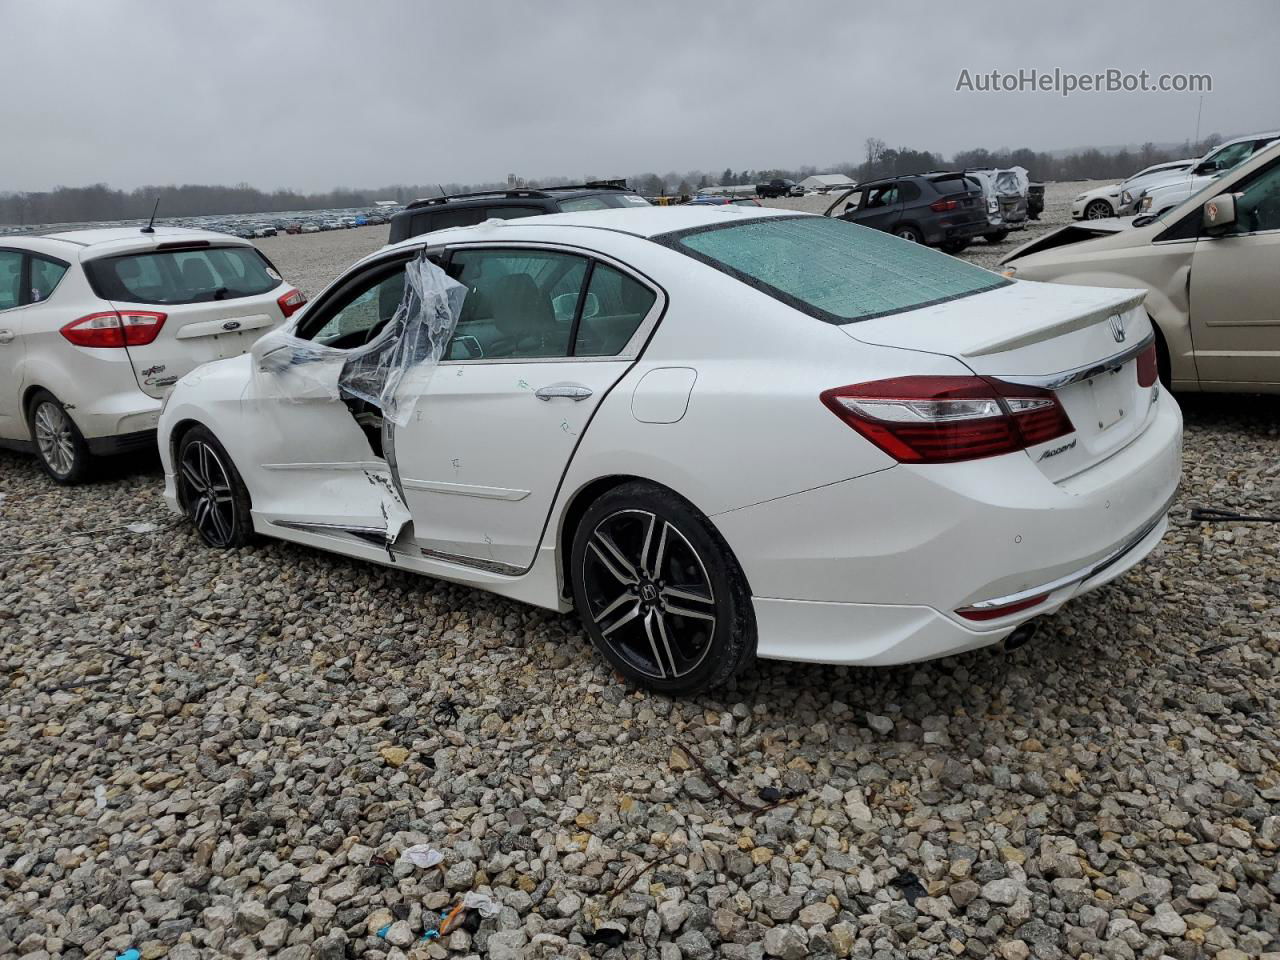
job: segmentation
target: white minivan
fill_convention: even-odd
[[[0,447],[34,451],[49,476],[58,483],[74,483],[85,478],[93,457],[154,448],[156,425],[165,395],[181,376],[204,362],[245,354],[259,337],[285,320],[306,302],[302,294],[287,283],[252,243],[222,234],[166,228],[142,229],[134,227],[74,231],[38,236],[0,237]]]

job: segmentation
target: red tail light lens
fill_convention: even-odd
[[[827,390],[821,396],[822,402],[841,419],[901,463],[940,463],[964,461],[1009,453],[1052,440],[1075,430],[1064,409],[1051,391],[976,377],[921,376],[889,379]]]
[[[103,348],[117,348],[150,344],[156,339],[167,317],[164,313],[145,311],[113,311],[91,314],[66,324],[60,331],[63,337],[76,346]]]
[[[1001,606],[975,607],[962,608],[955,611],[958,615],[966,619],[979,622],[997,619],[1038,606],[1049,598],[1049,592]]]
[[[299,290],[292,289],[279,297],[277,301],[278,305],[282,312],[283,316],[287,319],[308,302],[306,298]]]
[[[1152,387],[1158,379],[1158,362],[1156,346],[1153,341],[1137,358],[1136,368],[1138,385],[1144,388]]]
[[[960,205],[958,201],[951,199],[946,200],[940,200],[933,202],[930,206],[930,210],[937,212],[945,212],[959,209]]]

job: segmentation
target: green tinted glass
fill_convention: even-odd
[[[1008,280],[965,262],[869,228],[826,217],[764,219],[657,238],[801,310],[832,323],[846,323],[899,312],[980,292],[1007,284]]]

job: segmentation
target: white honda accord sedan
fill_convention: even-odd
[[[1181,411],[1158,384],[1155,346],[1140,292],[1014,281],[895,237],[838,220],[728,205],[558,214],[445,230],[386,248],[358,263],[250,355],[207,364],[180,380],[159,422],[168,500],[213,547],[238,547],[259,533],[469,585],[560,611],[576,609],[595,646],[629,679],[669,693],[692,692],[724,681],[753,656],[838,664],[892,664],[933,658],[1028,635],[1025,623],[1122,574],[1158,544],[1180,473]]]

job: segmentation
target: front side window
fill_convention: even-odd
[[[1223,171],[1229,170],[1246,160],[1253,152],[1253,143],[1247,141],[1226,146],[1209,156],[1206,160],[1204,165],[1206,172]]]
[[[68,265],[33,255],[30,259],[30,299],[33,304],[47,300],[68,270]]]
[[[306,328],[298,332],[298,336],[335,349],[349,349],[365,345],[373,339],[393,317],[403,297],[405,278],[405,264],[401,262],[378,270],[352,285],[348,290],[340,292],[335,300],[325,306],[316,314],[309,316]]]
[[[825,216],[763,218],[742,223],[698,228],[657,236],[654,240],[705,263],[802,312],[831,323],[843,324],[906,311],[1002,287],[1012,282],[968,263],[872,229]]]
[[[282,280],[255,248],[238,246],[149,252],[98,259],[85,264],[86,274],[95,293],[104,299],[131,303],[173,305],[236,299],[264,294],[281,284]]]
[[[655,303],[656,295],[652,290],[637,280],[606,264],[597,263],[593,269],[579,323],[574,352],[575,356],[615,356],[621,352]]]
[[[1275,164],[1255,175],[1236,197],[1236,219],[1233,232],[1240,233],[1280,230],[1280,162]]]
[[[21,251],[0,250],[0,310],[6,310],[19,306],[22,302],[22,264],[24,255]]]
[[[562,357],[569,356],[572,324],[589,261],[577,255],[526,249],[482,249],[454,251],[449,267],[451,275],[469,289],[448,355],[451,359],[500,359]]]

